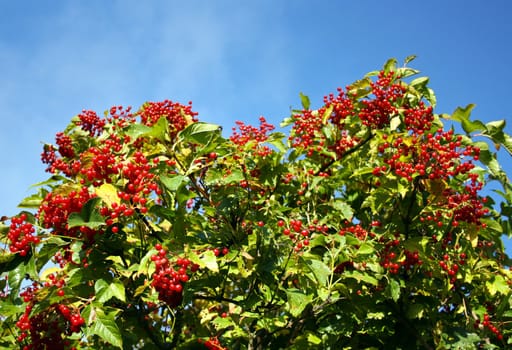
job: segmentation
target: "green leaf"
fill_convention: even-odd
[[[284,118],[282,122],[280,123],[280,127],[284,128],[285,127],[290,125],[294,123],[294,119],[290,117],[286,117],[288,118]]]
[[[18,305],[14,305],[8,302],[7,303],[5,299],[4,300],[0,300],[0,307],[2,318],[3,319],[6,317],[13,315],[18,315],[24,312],[26,306],[23,304]]]
[[[128,127],[126,133],[132,141],[134,141],[141,137],[153,137],[161,141],[165,141],[167,133],[169,126],[167,118],[164,116],[159,118],[157,122],[151,127],[141,124],[133,124]]]
[[[485,126],[484,125],[481,121],[475,120],[476,121],[471,121],[467,120],[462,122],[462,126],[465,132],[468,134],[472,133],[472,132],[484,130]]]
[[[391,280],[387,286],[385,291],[385,295],[392,298],[395,302],[399,299],[400,295],[400,287],[399,283],[395,280]]]
[[[217,258],[212,250],[205,251],[207,252],[202,253],[199,259],[200,261],[200,265],[205,267],[214,272],[218,272],[219,270],[217,262]]]
[[[367,243],[362,243],[359,248],[358,250],[358,254],[361,255],[368,255],[373,254],[375,253],[375,249],[371,244]]]
[[[271,138],[267,139],[267,143],[268,143],[276,148],[279,152],[284,153],[286,153],[287,149],[282,139],[282,137],[269,137]],[[284,135],[280,133],[273,133],[273,135],[276,134]]]
[[[306,307],[312,300],[312,296],[304,293],[300,290],[296,289],[289,289],[286,290],[288,306],[288,310],[293,317],[298,317]]]
[[[326,286],[330,275],[331,275],[331,269],[324,263],[311,257],[307,257],[309,259],[303,258],[304,263],[308,266],[310,270],[313,274],[318,282],[320,286]]]
[[[415,59],[416,59],[417,55],[410,55],[406,57],[404,61],[404,63],[405,65],[409,63]]]
[[[211,321],[211,325],[212,323],[217,331],[230,327],[234,326],[234,323],[232,319],[227,317],[217,317]]]
[[[484,150],[481,149],[479,157],[479,160],[485,165],[486,165],[490,173],[496,177],[497,177],[501,170],[500,164],[498,162],[494,154],[488,150],[482,149]]]
[[[101,226],[105,225],[105,220],[103,216],[99,213],[98,206],[102,199],[97,197],[91,199],[84,204],[80,213],[70,213],[68,220],[68,224],[70,228],[84,226],[95,229]]]
[[[16,269],[20,264],[25,263],[32,257],[32,253],[27,254],[26,256],[22,256],[18,253],[14,254],[6,250],[0,249],[0,273],[7,272]]]
[[[183,204],[189,199],[194,198],[198,195],[195,192],[188,189],[187,186],[180,186],[177,191],[176,194],[176,198],[179,204]]]
[[[160,180],[167,190],[172,191],[170,192],[175,192],[184,181],[186,176],[182,175],[175,175],[177,176],[170,177],[164,176],[160,176]]]
[[[355,270],[353,271],[345,271],[345,275],[348,277],[354,278],[355,279],[359,282],[363,281],[372,285],[377,286],[379,282],[376,278],[366,273],[363,273],[359,271]]]
[[[153,137],[159,140],[164,141],[166,138],[167,132],[169,129],[169,124],[168,119],[164,116],[163,116],[159,118],[159,119],[155,124],[151,126],[151,130],[144,135],[144,136]]]
[[[301,92],[300,93],[300,97],[302,106],[304,110],[309,110],[310,106],[310,101],[309,97],[305,95]]]
[[[503,141],[501,143],[505,148],[510,155],[512,156],[512,136],[508,134],[504,133],[503,137]]]
[[[425,309],[422,304],[410,304],[407,309],[406,314],[406,316],[410,319],[419,319],[423,318]]]
[[[371,86],[372,82],[370,78],[366,77],[353,83],[349,86],[348,93],[358,99],[366,96],[370,93],[371,89]]]
[[[427,100],[432,106],[433,107],[435,107],[437,103],[437,99],[435,95],[434,90],[430,88],[427,88],[425,91],[425,96],[424,96]]]
[[[473,121],[470,120],[470,116],[472,109],[476,106],[473,104],[468,104],[465,108],[459,107],[454,111],[450,118],[451,119],[460,122],[463,129],[467,134],[477,131],[481,131],[486,130],[486,126],[482,122],[477,120]]]
[[[481,219],[481,222],[486,224],[487,225],[487,229],[489,229],[498,233],[503,233],[503,228],[499,222],[495,220],[488,218],[484,218],[486,219]]]
[[[148,134],[151,130],[151,127],[147,126],[143,124],[133,124],[128,127],[128,128],[125,133],[129,136],[131,140],[135,140],[143,136]]]
[[[234,169],[229,175],[224,178],[222,178],[222,183],[224,184],[237,183],[245,179],[244,175],[242,171],[238,169]]]
[[[141,260],[137,270],[137,275],[144,275],[149,276],[153,273],[155,268],[153,264],[151,264],[151,258],[156,252],[156,250],[152,249],[150,250],[148,250],[148,251]]]
[[[322,117],[322,120],[323,124],[327,124],[328,120],[331,118],[333,109],[334,109],[334,105],[331,104],[328,108],[326,108]]]
[[[498,149],[501,144],[511,156],[512,154],[512,137],[509,135],[503,132],[503,130],[506,124],[505,120],[496,121],[490,122],[485,125],[486,129],[482,135],[488,137],[493,141]]]
[[[123,348],[123,343],[121,333],[114,319],[114,316],[110,314],[106,315],[101,309],[95,307],[95,312],[93,324],[90,328],[90,333],[97,335],[105,341],[110,344],[114,346],[119,348]]]
[[[35,267],[35,259],[31,253],[23,257],[19,256],[14,259],[11,263],[16,267],[8,272],[8,278],[9,286],[12,291],[16,291],[22,286],[22,281],[26,278],[37,278],[37,271]]]
[[[368,312],[366,316],[367,319],[373,319],[380,320],[385,318],[385,314],[382,312]]]
[[[5,264],[11,262],[17,255],[18,254],[8,252],[8,251],[2,249],[1,251],[0,249],[0,265],[3,264]]]
[[[450,119],[460,122],[464,121],[465,120],[469,120],[472,109],[476,106],[473,104],[469,104],[465,107],[457,107],[450,117]]]
[[[30,188],[39,187],[50,185],[63,181],[67,180],[67,178],[63,176],[59,175],[54,175],[47,179],[47,180],[36,183],[30,186]]]
[[[307,338],[308,342],[312,344],[319,345],[323,342],[322,341],[321,338],[317,337],[316,335],[312,333],[308,333]]]
[[[478,347],[475,345],[483,340],[476,334],[474,333],[468,333],[466,329],[459,328],[454,330],[455,341],[450,344],[450,349],[465,350],[472,350]],[[495,347],[485,347],[484,348],[492,349]]]
[[[110,283],[102,279],[98,279],[95,284],[95,290],[97,301],[103,303],[109,300],[114,297],[121,301],[126,301],[125,294],[125,288],[123,284],[119,281],[114,281]]]
[[[496,121],[492,121],[486,124],[485,125],[486,129],[486,133],[490,135],[491,136],[497,135],[501,135],[505,126],[506,126],[506,121],[504,120],[500,120]]]
[[[429,78],[427,77],[419,77],[411,81],[409,85],[413,87],[417,90],[421,92],[424,90],[427,85],[429,81]]]
[[[384,71],[386,72],[395,71],[396,69],[397,59],[395,58],[390,58],[385,64],[383,68]]]
[[[504,277],[500,275],[494,275],[493,278],[485,283],[487,289],[492,296],[493,296],[497,293],[504,294],[502,295],[506,295],[511,292],[510,291],[510,287]]]
[[[202,122],[197,122],[189,125],[179,133],[180,138],[184,140],[203,145],[210,143],[214,138],[220,137],[221,133],[221,129],[219,125]]]
[[[19,208],[35,209],[39,208],[43,198],[38,194],[34,194],[28,197],[27,197],[21,201],[18,205]]]
[[[402,79],[403,79],[419,74],[419,72],[418,70],[407,67],[398,67],[396,71],[398,76]],[[377,74],[375,75],[378,75],[378,71]]]
[[[337,213],[341,214],[341,218],[344,219],[351,220],[354,214],[352,209],[349,204],[341,200],[335,200],[333,203],[333,207]]]

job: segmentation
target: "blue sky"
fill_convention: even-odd
[[[101,112],[113,105],[140,106],[144,101],[170,99],[185,103],[191,99],[202,120],[221,124],[228,131],[237,119],[256,124],[260,114],[276,124],[289,114],[290,108],[300,106],[299,91],[308,94],[316,107],[325,95],[359,78],[367,72],[379,68],[390,56],[402,60],[412,53],[419,57],[412,65],[431,78],[431,85],[438,97],[437,113],[450,113],[458,106],[475,103],[474,118],[486,121],[503,118],[510,122],[506,130],[512,134],[512,110],[508,105],[512,91],[511,2],[507,0],[481,1],[476,0],[384,1],[379,0],[343,1],[271,0],[249,1],[171,1],[57,0],[48,2],[20,0],[1,2],[0,11],[0,155],[3,164],[0,173],[0,215],[13,215],[20,200],[30,194],[29,185],[47,178],[39,159],[43,142],[52,142],[55,134],[66,126],[70,118],[86,108]],[[501,157],[508,173],[512,175],[512,158]]]

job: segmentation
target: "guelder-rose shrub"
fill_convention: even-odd
[[[443,349],[506,348],[512,345],[512,305],[510,259],[506,256],[501,236],[511,234],[512,186],[496,158],[512,153],[512,138],[504,132],[505,121],[484,123],[469,119],[472,104],[449,115],[435,113],[435,97],[426,77],[415,77],[417,71],[390,59],[382,69],[325,97],[318,108],[311,108],[309,99],[301,94],[302,106],[282,122],[283,134],[261,116],[257,127],[238,121],[231,135],[225,139],[219,126],[200,121],[190,105],[169,101],[145,103],[138,111],[120,106],[111,107],[103,116],[85,109],[49,144],[44,145],[42,159],[50,178],[38,185],[38,192],[21,201],[21,213],[1,220],[0,348],[7,349],[362,349]]]

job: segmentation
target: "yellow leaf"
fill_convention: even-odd
[[[401,123],[400,117],[399,115],[395,115],[395,116],[391,118],[390,123],[390,130],[392,131],[397,130]]]
[[[120,204],[120,199],[117,194],[117,189],[111,184],[106,183],[99,186],[101,187],[96,188],[96,195],[102,199],[109,207],[111,207],[113,203]]]
[[[60,268],[56,267],[49,267],[40,273],[40,279],[44,281],[47,279],[50,274],[55,273],[55,274],[59,272],[60,270]]]
[[[475,227],[471,227],[469,230],[468,235],[469,241],[471,242],[471,246],[474,248],[477,247],[479,239],[478,235],[478,231]]]
[[[147,288],[146,282],[145,284],[141,285],[140,286],[136,288],[134,295],[136,297],[142,294],[143,293],[144,293]]]

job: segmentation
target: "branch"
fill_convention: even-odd
[[[356,145],[352,148],[343,153],[342,156],[345,157],[357,151],[371,140],[375,135],[370,133],[370,135],[365,139],[361,142]],[[338,160],[334,158],[331,161],[323,165],[315,174],[315,176],[319,176],[318,175],[326,170]]]
[[[193,299],[205,300],[209,301],[226,302],[231,303],[236,305],[240,305],[241,304],[240,301],[237,301],[233,299],[222,297],[224,296],[213,296],[198,294],[194,294]]]

